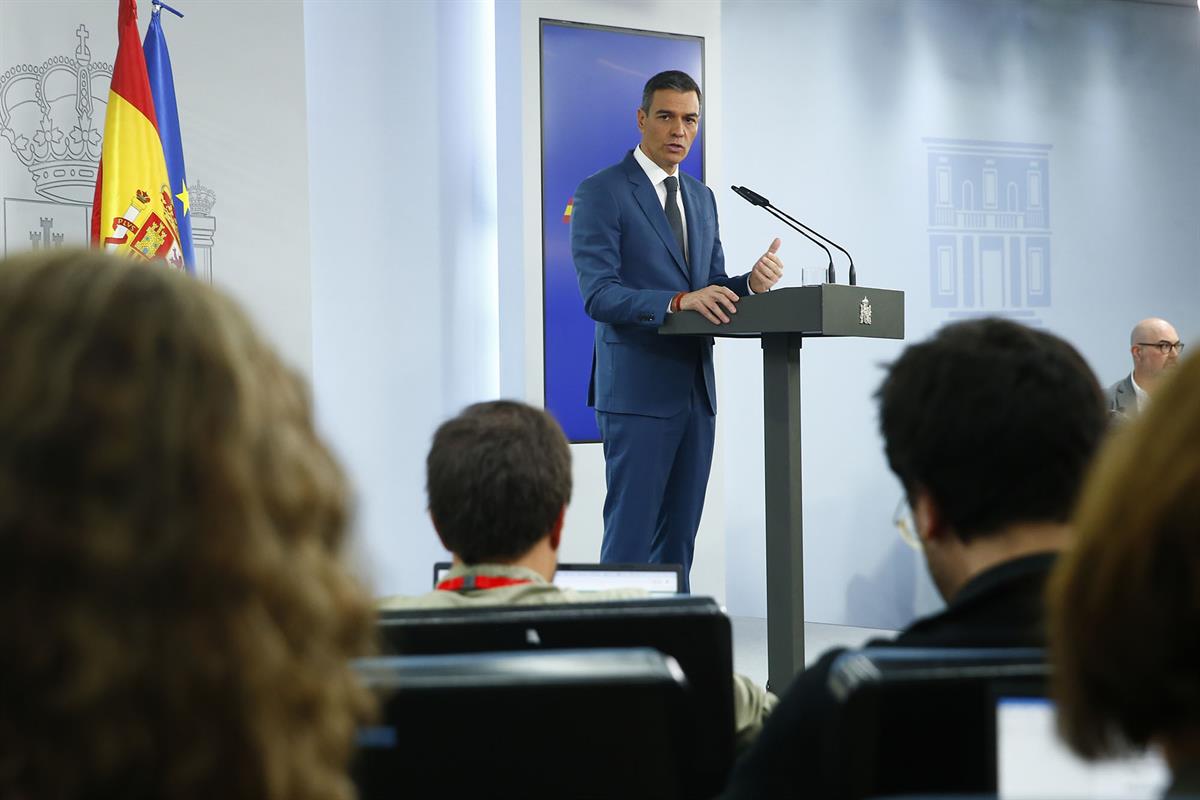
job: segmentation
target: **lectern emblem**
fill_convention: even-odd
[[[872,325],[872,307],[868,298],[864,296],[860,302],[859,309],[859,324],[864,325]]]

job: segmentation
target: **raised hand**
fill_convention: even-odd
[[[756,262],[749,277],[750,288],[755,294],[765,292],[776,284],[783,275],[783,262],[776,254],[781,245],[781,239],[775,238],[768,249]]]

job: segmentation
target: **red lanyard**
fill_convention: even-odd
[[[436,590],[457,591],[478,589],[482,590],[531,583],[533,581],[526,579],[479,575],[477,576],[461,576],[443,581],[436,585]]]

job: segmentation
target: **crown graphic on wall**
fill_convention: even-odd
[[[189,194],[190,208],[193,215],[210,216],[216,201],[216,196],[215,191],[205,185],[196,183],[188,187]]]
[[[89,205],[93,200],[97,169],[101,153],[104,115],[112,73],[112,65],[93,61],[87,45],[89,33],[82,23],[75,32],[79,42],[73,57],[54,56],[39,66],[25,64],[11,68],[0,77],[0,134],[32,175],[36,193],[50,200]]]

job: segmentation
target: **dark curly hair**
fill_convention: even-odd
[[[880,427],[888,461],[912,501],[918,488],[934,496],[949,523],[964,542],[1022,522],[1065,522],[1071,513],[1087,469],[1107,429],[1105,402],[1095,375],[1073,345],[1054,335],[999,318],[985,318],[946,325],[929,339],[906,348],[878,389]]]
[[[39,798],[313,800],[354,796],[346,770],[355,726],[371,714],[372,700],[354,676],[348,660],[370,650],[372,617],[369,599],[339,561],[347,522],[348,488],[342,473],[315,433],[307,390],[227,297],[180,273],[87,251],[57,250],[0,261],[0,632],[0,796]]]
[[[521,556],[549,532],[572,494],[571,451],[559,424],[546,412],[520,402],[501,400],[472,405],[437,429],[427,459],[427,490],[430,513],[443,544],[469,565],[485,562],[508,562]]]

